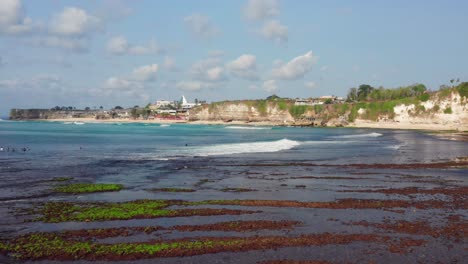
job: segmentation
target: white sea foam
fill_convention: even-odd
[[[384,148],[389,149],[397,150],[400,149],[402,147],[406,146],[405,144],[402,144],[398,145],[393,145],[387,146]]]
[[[307,141],[301,142],[308,145],[317,145],[334,144],[348,144],[357,143],[360,141],[347,141],[327,140],[324,140],[320,141]]]
[[[168,124],[161,124],[160,127],[170,127],[170,125]]]
[[[229,129],[235,129],[252,130],[269,130],[273,128],[271,127],[257,127],[253,126],[249,127],[245,126],[227,126],[224,128]]]
[[[75,124],[72,122],[66,122],[62,123],[67,125],[70,124]]]
[[[286,139],[283,139],[275,141],[259,142],[243,143],[221,144],[199,147],[190,149],[188,154],[199,156],[226,155],[234,154],[253,153],[269,153],[282,151],[291,149],[300,145],[301,143],[297,141]]]
[[[79,125],[83,125],[86,123],[80,122],[75,122],[72,124]]]
[[[378,137],[382,136],[382,134],[374,132],[366,134],[359,134],[345,135],[335,136],[331,138],[339,138],[343,139],[348,138],[365,138],[374,137]]]

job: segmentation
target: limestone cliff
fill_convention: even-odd
[[[223,121],[228,122],[232,121],[255,122],[271,122],[277,124],[290,124],[295,122],[295,120],[288,111],[287,109],[280,109],[276,103],[277,102],[270,102],[261,100],[259,101],[239,101],[214,103],[209,105],[204,105],[191,110],[189,113],[189,121]]]
[[[294,101],[285,99],[273,100],[225,101],[202,106],[192,109],[189,114],[189,121],[221,121],[228,122],[232,121],[249,122],[269,122],[276,125],[325,126],[346,126],[391,128],[451,130],[468,131],[468,100],[465,94],[462,95],[458,89],[448,89],[441,91],[430,93],[420,98],[405,98],[397,100],[350,103],[308,106],[295,106]]]

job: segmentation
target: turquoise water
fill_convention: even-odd
[[[0,157],[4,162],[10,159],[28,160],[31,164],[46,164],[56,160],[62,165],[91,162],[108,159],[163,161],[199,157],[213,157],[237,159],[303,160],[332,163],[348,163],[407,162],[411,161],[430,162],[434,160],[448,159],[466,154],[466,143],[451,142],[437,139],[419,132],[344,128],[340,129],[314,128],[222,126],[175,124],[167,125],[132,123],[93,123],[53,122],[18,122],[0,121],[0,147],[13,149],[17,152],[0,152]],[[30,148],[25,152],[21,151],[22,148]]]
[[[229,178],[232,173],[240,168],[254,171],[256,164],[280,164],[297,162],[327,165],[374,163],[426,163],[450,160],[460,156],[468,156],[467,143],[442,140],[420,132],[366,129],[332,128],[262,127],[173,124],[169,125],[130,123],[19,122],[0,121],[0,145],[3,149],[0,153],[0,198],[7,198],[16,193],[35,193],[34,188],[29,188],[31,182],[50,179],[54,177],[73,177],[78,181],[109,182],[119,182],[137,190],[143,189],[145,184],[156,184],[161,177],[174,177],[182,175],[188,180],[202,177],[223,176]],[[275,173],[278,169],[274,167],[262,167],[262,174]],[[326,166],[318,171],[328,174],[339,173]]]

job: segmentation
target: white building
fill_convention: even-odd
[[[156,107],[158,108],[171,105],[175,104],[172,102],[174,101],[161,100],[157,100],[155,104]]]
[[[192,108],[196,106],[198,104],[193,103],[189,103],[186,99],[184,95],[182,95],[182,97],[180,101],[182,109],[185,110],[191,109]]]

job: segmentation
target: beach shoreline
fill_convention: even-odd
[[[165,124],[184,124],[207,125],[231,125],[254,126],[266,126],[283,127],[288,126],[295,127],[293,126],[302,127],[313,127],[303,123],[296,124],[292,123],[284,123],[268,121],[251,122],[239,121],[230,121],[228,122],[220,120],[215,121],[203,120],[192,121],[186,120],[180,120],[158,119],[150,120],[128,119],[105,119],[83,118],[65,118],[63,119],[44,119],[22,120],[25,121],[60,122],[71,122],[94,123],[120,123]],[[418,124],[411,123],[389,122],[373,122],[365,120],[357,120],[353,123],[342,127],[349,128],[361,128],[384,129],[409,130],[436,131],[441,132],[460,133],[464,133],[468,132],[468,127],[443,124],[426,124],[422,123]],[[327,126],[326,127],[332,128],[336,126]]]

